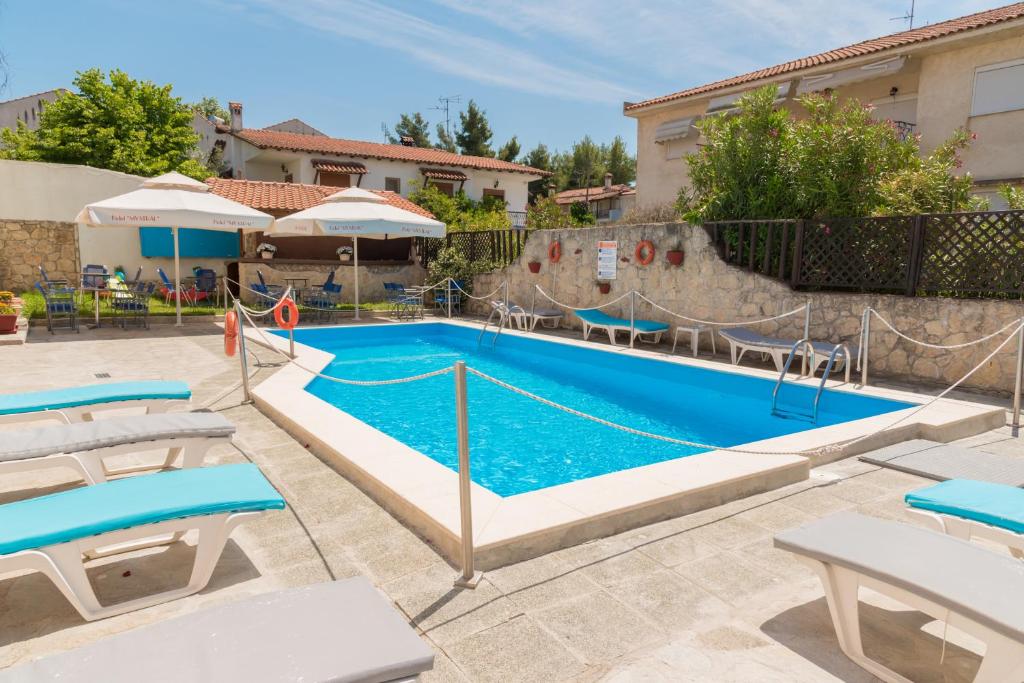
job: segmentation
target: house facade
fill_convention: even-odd
[[[230,103],[232,118],[226,159],[233,178],[274,182],[284,182],[341,187],[356,186],[372,190],[385,190],[404,196],[428,183],[450,195],[462,190],[473,200],[491,197],[504,202],[514,225],[524,226],[529,183],[551,174],[534,168],[493,158],[462,155],[435,149],[334,138],[322,134],[301,121],[293,120],[268,128],[252,129],[244,127],[242,104]]]
[[[799,115],[801,110],[795,99],[805,93],[827,91],[873,105],[878,120],[891,120],[903,133],[919,135],[922,153],[927,154],[962,126],[978,137],[963,155],[963,171],[973,174],[976,193],[988,197],[993,209],[1003,208],[995,189],[1001,184],[1024,184],[1024,3],[1019,3],[871,40],[652,99],[624,105],[624,114],[637,120],[637,202],[641,207],[672,204],[681,188],[690,186],[685,155],[698,149],[702,141],[694,123],[706,116],[729,115],[743,94],[766,85],[777,86],[777,103]]]
[[[59,88],[0,102],[0,128],[16,129],[19,122],[24,123],[31,131],[38,128],[41,114],[44,107],[58,98],[66,90]]]
[[[571,206],[581,202],[586,204],[591,214],[595,216],[598,223],[610,222],[618,220],[628,211],[634,207],[637,193],[636,188],[630,183],[618,184],[612,184],[612,174],[608,173],[604,178],[604,183],[600,186],[566,190],[554,195],[555,202],[565,210],[569,212]]]

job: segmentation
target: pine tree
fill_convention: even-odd
[[[410,115],[404,113],[400,115],[400,121],[395,125],[394,132],[386,131],[386,136],[389,143],[394,144],[400,144],[403,136],[412,138],[414,146],[426,148],[431,147],[429,131],[429,124],[418,111]]]
[[[544,171],[553,171],[552,159],[547,147],[542,143],[538,143],[539,144],[525,156],[522,161],[525,165]],[[532,181],[528,184],[529,199],[531,204],[535,202],[536,198],[546,195],[548,189],[554,185],[553,178],[543,178],[538,180]]]
[[[635,179],[635,159],[628,154],[624,141],[621,136],[616,136],[610,146],[607,147],[604,158],[605,171],[612,174],[612,183],[617,184],[623,184],[631,182]]]
[[[436,127],[436,133],[438,141],[434,146],[438,149],[454,153],[457,152],[456,144],[448,133],[443,125],[439,123]]]
[[[602,182],[605,171],[605,165],[604,154],[599,146],[595,144],[589,136],[586,136],[572,146],[571,163],[567,189],[592,187]]]
[[[489,145],[493,134],[486,118],[486,113],[478,107],[474,101],[470,100],[466,111],[459,114],[461,127],[455,134],[455,141],[459,148],[460,153],[467,155],[487,157],[494,157],[495,153]]]
[[[509,162],[515,162],[520,153],[521,149],[517,136],[513,135],[513,137],[504,145],[500,148],[497,154],[497,158]]]

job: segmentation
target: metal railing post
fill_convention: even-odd
[[[861,357],[861,383],[862,387],[866,387],[868,383],[868,371],[870,338],[870,327],[871,311],[870,307],[865,309],[864,314],[864,319],[862,324]]]
[[[1022,372],[1024,372],[1024,327],[1019,331],[1018,342],[1018,347],[1013,405],[1012,434],[1015,438],[1019,435],[1020,427],[1021,398],[1022,386]],[[1021,324],[1024,325],[1024,318],[1021,318]]]
[[[809,329],[810,329],[811,303],[809,299],[805,307],[805,311],[804,332],[803,337],[806,339],[810,339]],[[807,375],[809,366],[806,352],[803,354],[801,375]]]
[[[235,310],[238,326],[238,338],[240,363],[242,376],[243,396],[243,403],[252,403],[252,397],[250,388],[247,364],[247,358],[246,343],[244,331],[244,317],[241,310],[241,305],[240,301],[236,299],[235,304]]]
[[[634,288],[630,293],[630,348],[634,348],[635,328],[635,297],[636,291]]]
[[[456,586],[475,589],[482,575],[474,570],[474,557],[471,488],[466,370],[465,361],[457,361],[454,366],[455,397],[456,407],[459,491],[461,527],[460,538],[462,554],[462,573],[455,581]]]
[[[504,295],[503,302],[507,310],[509,305],[508,280],[506,279],[503,284],[504,286]]]
[[[450,320],[452,316],[452,281],[451,277],[446,278],[447,294],[447,316]]]

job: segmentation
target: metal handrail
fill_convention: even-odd
[[[807,357],[808,350],[810,353],[810,367],[814,368],[814,350],[812,342],[808,337],[804,337],[794,343],[791,348],[786,361],[774,388],[772,394],[772,401],[771,410],[773,414],[777,412],[777,399],[778,393],[790,369],[793,360],[796,356],[796,352],[801,346],[805,346],[804,351],[804,357]]]
[[[499,313],[499,319],[496,331],[492,340],[492,349],[495,345],[497,340],[501,333],[502,329],[506,324],[510,316],[510,311],[504,303],[491,301],[492,310],[478,336],[478,346],[482,343],[482,339],[493,319],[495,313]]]
[[[818,409],[820,399],[825,387],[826,382],[830,374],[838,353],[842,351],[845,358],[845,380],[848,384],[850,380],[850,372],[851,358],[850,351],[846,343],[842,343],[834,348],[830,354],[820,383],[816,394],[813,409],[813,418],[815,422],[817,421]]]

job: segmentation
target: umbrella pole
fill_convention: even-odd
[[[358,321],[360,319],[359,314],[359,274],[358,237],[354,236],[353,241],[354,271],[354,291],[355,305],[354,320]]]
[[[180,258],[179,255],[179,240],[178,229],[175,225],[172,229],[174,260],[175,290],[176,308],[176,327],[182,327],[181,304]]]

